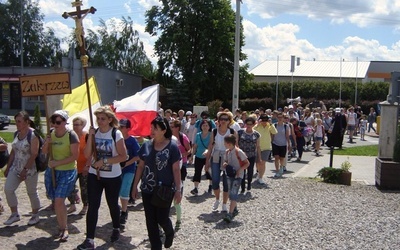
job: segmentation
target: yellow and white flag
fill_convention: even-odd
[[[85,83],[84,83],[78,87],[74,88],[70,94],[65,94],[62,100],[63,108],[61,109],[68,111],[69,116],[68,123],[68,127],[72,130],[72,122],[75,117],[82,117],[86,119],[87,123],[84,129],[86,131],[88,131],[90,124],[90,115],[93,117],[93,121],[96,122],[96,117],[92,114],[89,114],[89,108],[86,87]],[[89,84],[90,95],[92,107],[92,112],[94,112],[97,108],[101,106],[101,103],[99,94],[94,76],[93,76],[88,80]]]

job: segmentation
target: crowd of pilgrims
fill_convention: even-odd
[[[196,196],[204,192],[214,195],[215,199],[210,206],[210,211],[226,213],[223,220],[229,223],[239,214],[238,195],[250,192],[254,184],[266,186],[265,175],[267,162],[275,167],[273,178],[280,178],[287,170],[288,161],[302,162],[303,151],[313,151],[316,157],[320,155],[322,146],[342,148],[345,132],[349,135],[349,143],[354,143],[354,136],[359,133],[362,141],[367,131],[374,130],[373,124],[376,120],[375,110],[371,107],[369,115],[364,115],[359,106],[327,110],[323,104],[312,108],[296,103],[274,110],[259,108],[253,111],[220,109],[213,120],[207,110],[197,114],[191,111],[180,110],[176,113],[169,109],[164,111],[159,103],[158,115],[151,123],[151,136],[131,136],[129,132],[133,125],[129,119],[118,120],[110,107],[104,105],[94,112],[98,128],[84,131],[87,121],[81,117],[73,118],[72,129],[67,128],[68,113],[62,110],[55,111],[50,118],[53,130],[46,136],[41,152],[51,155],[44,177],[47,197],[51,203],[45,210],[54,211],[58,225],[54,238],[65,243],[69,238],[67,218],[69,214],[77,213],[77,204],[82,204],[79,215],[86,215],[86,238],[76,249],[94,249],[95,233],[102,194],[104,190],[113,226],[110,241],[116,242],[128,221],[128,205],[137,203],[140,198],[143,204],[151,249],[171,248],[175,232],[181,229],[182,211],[181,200],[188,167],[194,166],[193,187],[188,195]],[[35,160],[39,151],[39,139],[34,132],[33,123],[26,111],[15,114],[16,130],[9,159],[4,172],[6,178],[4,192],[11,214],[3,225],[9,226],[21,220],[18,210],[16,190],[21,182],[25,183],[32,210],[28,225],[34,225],[40,222],[39,212],[41,205],[37,190],[39,173],[36,169]],[[174,227],[170,218],[170,206],[176,209],[176,219]],[[0,151],[7,151],[7,143],[0,138]],[[156,200],[161,197],[168,205],[161,205]],[[0,199],[0,213],[5,212]],[[203,187],[199,184],[203,181],[207,182]],[[76,184],[78,180],[80,193]]]

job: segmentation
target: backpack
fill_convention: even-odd
[[[45,141],[36,130],[34,130],[30,129],[30,132],[27,133],[27,140],[30,145],[31,141],[32,135],[33,134],[38,138],[39,142],[39,146],[38,153],[35,159],[36,168],[38,172],[42,172],[46,170],[48,166],[48,158],[46,153],[45,155],[42,151],[42,147]],[[14,134],[14,140],[17,135],[18,135],[18,131],[17,130]]]
[[[7,149],[4,151],[0,152],[0,169],[1,169],[8,163],[9,155],[8,149]],[[6,144],[6,143],[1,137],[0,140],[0,144]]]
[[[183,133],[181,132],[179,132],[179,138],[180,144],[187,150],[189,149],[186,149],[185,144],[184,146]]]

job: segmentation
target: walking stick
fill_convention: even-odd
[[[48,113],[47,102],[47,97],[46,90],[44,94],[45,109],[47,133],[47,136],[51,136],[50,131],[50,125],[48,117],[49,117]],[[57,187],[56,186],[55,168],[51,168],[52,182],[53,188]],[[52,145],[51,143],[48,147],[47,162],[52,159]],[[47,90],[47,87],[46,88]]]

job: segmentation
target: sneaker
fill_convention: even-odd
[[[211,194],[212,192],[212,185],[209,185],[208,189],[208,193]]]
[[[28,225],[31,226],[37,224],[40,220],[39,215],[37,214],[32,214],[32,216],[28,222]]]
[[[120,229],[123,230],[125,229],[126,222],[128,218],[128,214],[127,210],[126,212],[121,211],[120,218]]]
[[[259,184],[264,185],[265,185],[265,181],[261,178],[260,178],[257,180]]]
[[[275,178],[280,178],[281,176],[281,174],[279,172],[275,174],[274,177]]]
[[[67,214],[71,214],[75,212],[77,211],[75,210],[77,210],[75,205],[71,205],[67,211]]]
[[[166,235],[164,243],[164,247],[166,248],[170,248],[172,246],[174,237],[174,232],[171,233],[173,234]]]
[[[129,205],[134,205],[135,203],[135,199],[131,198],[130,198],[128,202]]]
[[[282,175],[284,171],[282,166],[281,168],[280,166],[279,173],[281,175]]]
[[[221,212],[228,212],[227,205],[226,204],[222,204],[222,208]]]
[[[283,172],[286,172],[287,170],[286,166],[283,166]]]
[[[118,239],[119,241],[120,234],[120,230],[118,229],[113,229],[113,231],[110,239],[111,241],[111,243],[116,242]]]
[[[213,212],[216,212],[218,209],[220,203],[219,200],[216,200],[214,203],[212,208]]]
[[[230,223],[232,220],[232,216],[229,212],[224,218],[223,220],[228,223]]]
[[[245,189],[242,189],[240,193],[240,194],[244,194],[245,193]]]
[[[177,220],[179,221],[176,221],[175,228],[175,232],[176,232],[181,229],[181,221]]]
[[[198,190],[199,189],[195,188],[189,192],[192,193],[190,194],[197,195],[198,194]]]
[[[11,214],[11,215],[7,221],[2,224],[6,225],[7,225],[7,226],[12,224],[18,221],[20,221],[20,217],[19,214]]]
[[[77,246],[77,249],[80,250],[91,250],[95,249],[94,243],[89,239],[85,239],[85,241],[81,244]]]
[[[232,212],[232,217],[236,217],[239,213],[238,209],[236,208],[238,207],[235,207],[233,213]]]

